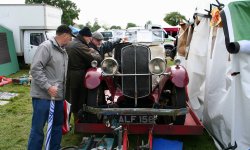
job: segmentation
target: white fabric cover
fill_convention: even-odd
[[[203,118],[203,122],[207,130],[217,139],[225,146],[230,142],[232,117],[232,109],[233,99],[227,97],[233,97],[232,93],[227,92],[232,90],[232,85],[230,72],[229,65],[230,61],[229,60],[229,54],[226,49],[224,33],[222,28],[218,28],[217,31],[216,38],[214,43],[214,47],[212,47],[212,33],[211,31],[208,51],[206,76],[205,95],[204,107]]]
[[[250,55],[246,53],[239,53],[235,55],[229,55],[226,49],[224,33],[222,28],[218,28],[214,45],[214,47],[211,46],[212,38],[212,34],[210,34],[208,45],[206,62],[203,64],[202,68],[197,69],[193,67],[201,67],[201,66],[189,62],[195,62],[190,58],[198,60],[199,57],[192,55],[188,59],[188,66],[191,76],[190,81],[191,85],[189,89],[189,95],[193,96],[191,100],[192,107],[199,113],[198,115],[203,121],[206,128],[213,136],[225,149],[230,142],[233,146],[235,141],[237,142],[237,150],[246,150],[250,149],[250,115],[249,111],[250,105],[250,76],[249,78],[250,70]],[[241,72],[233,77],[231,73],[236,73]],[[217,142],[216,146],[221,149],[220,145]],[[192,68],[194,72],[190,72],[190,68]],[[190,65],[196,65],[191,67]],[[193,103],[196,100],[197,103]],[[205,77],[205,82],[203,82]]]
[[[189,97],[189,101],[193,109],[196,113],[198,117],[202,119],[203,104],[204,98],[204,87],[205,87],[204,83],[206,72],[206,62],[208,45],[209,35],[210,30],[209,25],[209,19],[207,18],[201,18],[199,25],[195,25],[192,40],[190,44],[190,46],[188,58],[186,62],[187,70],[189,77],[188,91]]]
[[[238,41],[238,42],[240,46],[240,52],[246,53],[250,54],[250,40],[240,40],[242,41]]]
[[[250,112],[249,114],[250,106],[250,54],[242,53],[238,53],[240,54],[233,55],[232,58],[232,71],[235,72],[239,72],[241,73],[232,78],[232,82],[234,87],[235,87],[234,91],[229,91],[235,94],[233,98],[233,112],[232,121],[233,121],[231,129],[232,129],[232,134],[231,141],[234,142],[234,140],[237,142],[238,146],[237,150],[249,150],[250,148]],[[250,51],[250,46],[249,49]]]

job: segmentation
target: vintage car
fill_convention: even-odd
[[[84,84],[89,89],[87,102],[79,113],[80,120],[74,125],[77,132],[92,133],[110,133],[117,128],[121,127],[129,133],[134,134],[144,134],[151,130],[153,134],[201,134],[203,129],[198,119],[190,109],[187,104],[188,97],[186,87],[189,81],[186,69],[176,60],[174,65],[168,66],[165,57],[165,52],[163,44],[163,31],[160,29],[145,30],[135,30],[127,31],[128,42],[119,44],[114,48],[112,57],[105,58],[100,65],[95,61],[92,62],[92,67],[87,71]]]

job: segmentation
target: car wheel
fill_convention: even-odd
[[[174,86],[173,87],[173,91],[172,91],[173,93],[171,97],[173,107],[178,109],[181,108],[186,108],[186,103],[187,97],[185,88],[181,88]],[[176,125],[184,125],[186,117],[186,115],[181,115],[173,117],[173,124]]]
[[[76,146],[66,146],[68,147],[64,147],[59,150],[78,150],[78,147]]]
[[[158,108],[175,109],[186,108],[186,101],[187,97],[185,88],[180,88],[173,85],[170,81],[166,83],[166,87],[164,89],[165,92],[162,92],[159,101],[160,102],[153,107]],[[155,121],[159,124],[170,124],[179,125],[183,125],[185,122],[186,115],[181,115],[177,116],[158,116],[158,119]]]

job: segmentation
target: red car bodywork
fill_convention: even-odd
[[[188,113],[187,111],[185,122],[183,125],[161,124],[132,124],[126,123],[122,124],[122,127],[127,130],[127,134],[146,134],[151,130],[153,134],[164,135],[197,135],[202,134],[203,130],[203,126],[202,124],[187,103],[187,107]],[[149,97],[153,101],[158,102],[159,100],[160,94],[163,90],[164,86],[168,80],[171,80],[176,86],[181,87],[186,87],[188,83],[188,76],[185,68],[181,66],[175,66],[168,67],[166,73],[171,74],[168,76],[161,76],[159,84],[160,85],[155,87]],[[115,88],[114,82],[112,77],[102,77],[101,69],[97,68],[92,68],[87,71],[85,78],[85,86],[90,89],[94,89],[100,85],[101,81],[105,80],[107,87],[110,92],[112,100],[115,101],[122,100],[123,96],[122,90],[118,88]],[[89,133],[112,133],[112,128],[108,127],[103,123],[85,123],[77,122],[74,129],[78,132]]]

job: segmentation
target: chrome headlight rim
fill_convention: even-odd
[[[154,75],[161,75],[165,73],[167,64],[164,59],[159,57],[156,57],[151,60],[150,61],[148,66],[149,68],[150,73]],[[161,67],[162,66],[162,68],[160,68],[161,72],[156,73],[153,69],[152,71],[151,65],[154,66],[153,64],[156,64],[154,62],[156,61],[161,61],[159,62],[163,65],[161,65],[158,63],[158,67]]]
[[[98,66],[98,62],[95,60],[94,59],[91,63],[91,65],[94,69],[95,68]]]
[[[179,66],[181,64],[181,60],[179,59],[175,59],[174,62],[175,65]]]
[[[101,67],[103,74],[108,75],[113,75],[117,73],[119,66],[117,62],[114,58],[108,58],[104,59],[101,63]],[[111,70],[114,70],[110,73],[105,72],[106,67],[105,69],[103,66],[105,65],[103,64],[107,62],[108,61],[112,61],[114,65],[112,67],[113,69]],[[107,66],[110,67],[111,67],[111,66]]]

